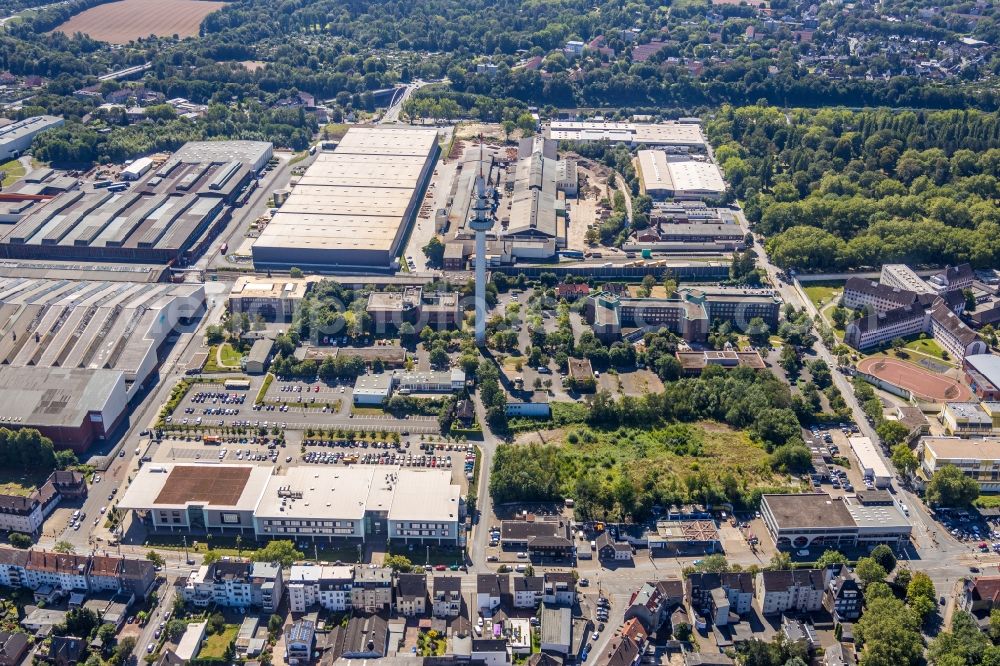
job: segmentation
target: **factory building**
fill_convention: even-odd
[[[710,160],[696,160],[681,156],[668,155],[664,150],[639,150],[637,159],[640,176],[641,191],[655,199],[698,200],[717,198],[725,194],[726,186],[720,169]]]
[[[437,130],[374,127],[350,129],[333,152],[321,152],[299,180],[286,200],[251,248],[256,268],[287,268],[292,266],[322,272],[353,271],[388,271],[393,269],[402,242],[414,220],[439,152]]]
[[[686,151],[690,150],[705,151],[707,145],[699,123],[672,121],[660,123],[631,123],[584,121],[552,121],[547,131],[547,138],[557,141],[604,141],[612,144],[623,143],[632,146],[658,147],[674,151]]]
[[[50,129],[62,126],[64,122],[63,118],[47,115],[43,115],[29,118],[0,127],[0,163],[5,162],[17,157],[30,147],[35,137],[40,133]]]
[[[218,227],[248,187],[255,186],[254,176],[272,156],[271,143],[255,141],[221,141],[217,142],[189,142],[160,166],[145,171],[145,176],[122,190],[101,189],[68,191],[55,197],[43,205],[36,207],[0,236],[0,257],[23,259],[89,260],[184,264],[206,249]]]
[[[521,141],[517,160],[505,161],[494,151],[477,146],[467,149],[458,167],[450,197],[451,204],[447,211],[447,223],[455,238],[446,245],[446,267],[464,268],[465,260],[473,251],[475,233],[469,225],[474,216],[475,186],[477,177],[482,174],[491,208],[490,215],[500,223],[486,233],[488,261],[509,263],[517,259],[549,259],[566,246],[568,219],[566,197],[576,196],[578,189],[578,169],[575,161],[556,159],[556,142],[535,137]]]
[[[0,278],[0,328],[6,333],[0,341],[0,425],[10,428],[34,427],[53,439],[56,445],[84,452],[93,441],[106,438],[124,418],[128,400],[135,395],[158,364],[157,352],[178,324],[194,315],[204,304],[204,285]]]

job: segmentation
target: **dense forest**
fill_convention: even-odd
[[[996,205],[1000,190],[1000,116],[979,111],[797,110],[786,113],[774,107],[761,105],[740,108],[724,107],[706,127],[715,152],[738,196],[745,201],[745,212],[757,231],[768,236],[768,252],[777,265],[788,268],[824,270],[875,266],[891,262],[940,264],[968,261],[978,267],[1000,263],[1000,210]]]

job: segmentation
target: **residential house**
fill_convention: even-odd
[[[213,604],[224,607],[245,609],[255,607],[267,612],[274,612],[280,603],[282,592],[282,569],[280,564],[275,563],[232,561],[218,561],[201,567],[186,579],[178,580],[177,591],[185,600],[197,607],[207,607]]]
[[[789,612],[798,612],[805,613],[818,611],[822,608],[825,585],[823,571],[818,569],[801,570],[763,571],[757,574],[755,583],[757,603],[763,615],[783,614]]]
[[[424,615],[426,611],[426,604],[428,595],[426,574],[420,573],[411,573],[407,574],[398,574],[397,582],[396,608],[399,614],[409,617]]]
[[[284,635],[285,645],[285,661],[292,666],[308,664],[312,661],[315,636],[316,620],[311,617],[297,620],[291,625],[285,629]]]
[[[752,574],[745,572],[736,573],[694,573],[685,578],[685,601],[691,611],[693,625],[700,629],[707,627],[702,617],[707,618],[712,624],[724,626],[729,624],[732,615],[741,616],[750,611],[754,595],[754,580]]]
[[[572,572],[548,572],[544,574],[544,587],[543,602],[546,604],[553,604],[571,606],[575,604],[576,600],[576,579]]]
[[[124,565],[122,558],[95,555],[91,559],[91,565],[89,574],[90,586],[90,591],[119,591],[121,570]]]
[[[634,641],[640,648],[643,647],[648,639],[649,633],[645,626],[636,618],[632,618],[624,623],[621,628],[620,635],[627,637]]]
[[[75,591],[89,591],[87,576],[90,562],[88,556],[37,550],[30,550],[28,560],[25,569],[27,587],[37,591],[44,586],[50,586],[55,593]]]
[[[472,639],[472,645],[471,660],[481,662],[486,666],[502,666],[510,661],[507,648],[507,644],[505,640],[481,639]]]
[[[12,633],[0,631],[0,666],[19,666],[27,657],[29,645],[28,638],[26,634],[19,632]]]
[[[27,586],[26,579],[26,569],[29,557],[29,551],[12,548],[0,548],[0,586],[19,589]]]
[[[611,641],[607,649],[607,666],[635,666],[641,657],[642,651],[639,646],[630,638],[623,636],[619,636]]]
[[[836,622],[852,622],[860,617],[863,605],[863,595],[858,577],[847,566],[841,566],[839,571],[835,570],[829,574],[823,601],[823,606],[831,615]]]
[[[328,655],[335,660],[343,659],[380,659],[386,656],[389,637],[388,622],[379,615],[355,615],[350,618],[346,626],[337,626],[328,639]]]
[[[636,619],[640,621],[650,633],[655,631],[666,619],[673,609],[682,604],[684,600],[684,586],[682,581],[677,578],[656,582],[647,582],[633,594],[623,616],[625,620]]]
[[[86,483],[82,473],[71,471],[54,471],[42,485],[28,495],[12,494],[0,494],[0,530],[21,532],[27,534],[37,534],[45,520],[59,504],[62,499],[86,497]]]
[[[123,558],[120,572],[121,580],[121,586],[120,591],[126,594],[130,592],[137,598],[145,599],[152,592],[156,577],[155,565],[146,559],[130,558]]]
[[[1000,607],[1000,576],[978,576],[966,582],[962,593],[957,600],[957,605],[960,609],[971,613],[988,612],[995,608]]]
[[[626,542],[618,541],[612,537],[607,530],[598,536],[596,540],[596,546],[598,557],[601,561],[631,561],[633,553],[631,545]]]
[[[354,578],[351,593],[351,606],[356,612],[375,613],[391,611],[393,602],[393,587],[392,570],[386,567],[376,568],[368,568],[359,566],[354,569]]]
[[[513,579],[513,604],[514,608],[537,608],[542,602],[544,594],[544,578],[541,576],[515,576]]]
[[[590,288],[588,284],[584,283],[559,283],[556,288],[557,298],[561,299],[565,299],[569,301],[574,301],[580,298],[588,296],[590,292]]]
[[[45,659],[47,662],[56,666],[75,666],[85,660],[83,658],[87,648],[87,639],[69,636],[53,636],[50,640]]]
[[[341,612],[351,609],[351,601],[354,578],[354,566],[293,565],[290,570],[289,578],[287,584],[290,610],[294,613],[303,613],[317,604],[328,611]]]
[[[477,574],[477,586],[476,603],[477,611],[488,616],[501,605],[502,597],[509,594],[509,576],[505,574],[491,574]]]
[[[462,607],[461,577],[455,576],[434,576],[433,581],[433,593],[432,616],[436,618],[455,618],[460,615]]]

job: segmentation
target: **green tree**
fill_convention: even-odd
[[[390,567],[395,573],[407,573],[413,570],[413,565],[411,560],[407,557],[403,555],[397,555],[389,555],[384,558],[383,566]]]
[[[855,568],[855,572],[864,587],[876,581],[884,581],[887,575],[885,568],[872,558],[860,558]]]
[[[53,551],[60,553],[65,553],[67,554],[75,552],[74,546],[69,542],[65,540],[61,540],[53,546]]]
[[[14,548],[25,549],[30,548],[33,543],[32,539],[29,535],[17,532],[11,532],[8,536],[8,541]]]
[[[285,567],[290,567],[294,561],[304,559],[304,552],[295,549],[295,543],[290,540],[271,540],[265,547],[255,551],[252,557],[253,561],[266,562],[276,562],[281,564]]]
[[[269,632],[272,636],[276,636],[281,630],[284,624],[284,619],[281,615],[273,614],[269,617],[268,624],[268,628]]]
[[[116,628],[113,624],[105,623],[98,626],[97,636],[105,646],[109,646],[114,642],[117,632]]]
[[[170,641],[177,642],[182,637],[186,630],[187,624],[182,620],[173,617],[167,624],[165,631]]]
[[[971,666],[978,666],[983,663],[984,653],[989,646],[989,641],[984,633],[978,627],[975,620],[968,612],[958,611],[953,614],[950,630],[938,634],[928,647],[928,656],[930,663],[937,665],[952,663]]]
[[[292,278],[302,278],[304,275],[303,271],[297,267],[291,267],[289,271],[289,276]]]
[[[868,600],[865,611],[855,626],[855,637],[862,647],[861,653],[860,666],[912,666],[918,663],[922,657],[923,649],[920,631],[920,618],[901,601],[893,597]]]
[[[957,467],[953,465],[944,465],[936,470],[926,489],[926,499],[929,504],[948,507],[965,507],[971,505],[979,495],[979,487],[975,480],[967,476]]]
[[[912,602],[916,598],[922,596],[931,599],[936,599],[936,593],[933,583],[927,574],[921,571],[915,571],[907,587],[906,596],[908,602]]]
[[[838,551],[831,549],[827,549],[817,560],[815,565],[819,568],[825,568],[832,565],[846,565],[848,561],[847,557]]]
[[[440,267],[443,263],[443,259],[445,246],[437,236],[433,236],[422,249],[426,257],[429,264],[435,267]]]
[[[886,574],[890,573],[895,569],[897,561],[895,556],[890,548],[884,544],[880,544],[873,549],[870,556],[875,561],[885,570]]]
[[[162,568],[165,564],[165,559],[158,553],[155,550],[151,550],[147,553],[146,558],[147,560],[154,564],[155,567]]]
[[[891,448],[904,441],[909,432],[903,424],[895,420],[885,420],[877,426],[876,431],[879,437],[882,441],[885,447]]]
[[[202,562],[204,565],[208,565],[212,564],[221,560],[221,554],[217,551],[210,550],[203,555]]]
[[[212,635],[215,635],[223,633],[226,625],[225,618],[220,612],[214,612],[208,619],[207,632]]]
[[[916,456],[907,444],[901,442],[897,444],[892,448],[891,461],[898,471],[907,476],[912,475],[920,464]],[[895,423],[890,421],[888,423]]]
[[[771,557],[769,567],[773,570],[787,570],[791,568],[792,563],[791,556],[788,552],[782,551],[778,551]]]

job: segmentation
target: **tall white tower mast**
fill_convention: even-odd
[[[487,312],[485,296],[486,278],[486,232],[492,229],[491,205],[487,197],[486,180],[483,171],[482,137],[480,137],[480,171],[475,182],[476,198],[473,208],[473,217],[469,222],[469,227],[476,232],[475,241],[476,252],[475,265],[475,341],[478,346],[485,346],[485,327]]]

